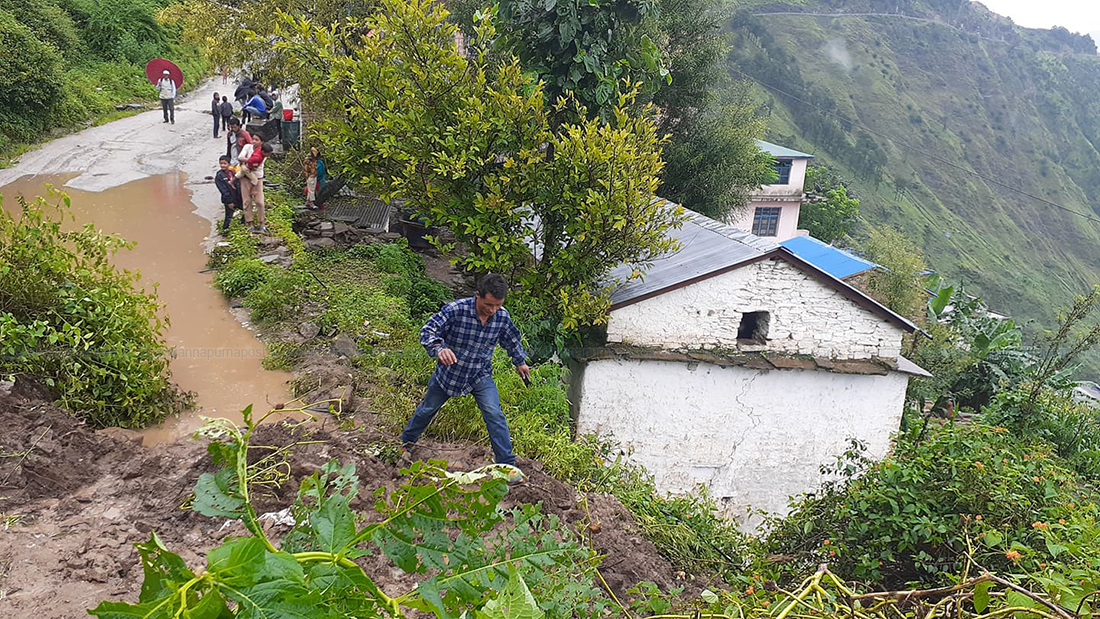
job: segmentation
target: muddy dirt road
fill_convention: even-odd
[[[26,176],[77,173],[64,187],[99,192],[154,175],[183,172],[187,178],[186,188],[192,192],[195,213],[212,222],[222,214],[216,188],[203,179],[217,170],[217,157],[225,152],[225,138],[213,139],[209,105],[214,91],[224,94],[235,86],[221,84],[221,78],[208,80],[196,90],[177,100],[174,124],[164,124],[159,108],[57,139],[21,156],[17,165],[0,171],[0,187]]]
[[[222,294],[211,286],[212,275],[205,272],[204,247],[212,241],[212,223],[223,215],[217,190],[205,177],[217,170],[217,157],[225,152],[225,136],[214,140],[208,102],[213,92],[220,87],[220,80],[211,81],[177,105],[175,124],[164,124],[158,109],[59,139],[23,156],[18,166],[0,171],[0,194],[5,195],[4,208],[13,214],[19,211],[13,196],[32,197],[43,193],[43,182],[59,187],[70,193],[75,227],[87,223],[137,243],[135,249],[118,254],[113,261],[120,267],[141,271],[146,288],[155,285],[170,321],[165,337],[178,354],[171,362],[172,378],[182,389],[197,393],[196,409],[144,433],[146,444],[187,436],[201,424],[200,415],[232,417],[249,404],[266,411],[271,403],[286,401],[289,373],[263,371],[264,344],[232,315]]]

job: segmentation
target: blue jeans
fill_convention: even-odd
[[[483,378],[474,385],[472,394],[480,410],[488,432],[496,463],[514,465],[516,459],[513,454],[509,431],[499,400],[499,393],[491,375]],[[415,444],[445,402],[450,398],[433,377],[429,383],[427,394],[414,413],[401,435],[401,441]]]
[[[219,137],[219,128],[221,123],[221,119],[220,115],[214,115],[213,118],[213,137],[215,138]]]

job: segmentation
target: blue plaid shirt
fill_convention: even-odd
[[[510,356],[514,365],[519,366],[526,363],[526,354],[521,342],[521,335],[506,309],[500,308],[483,326],[477,314],[474,296],[449,303],[431,317],[420,333],[420,341],[430,356],[437,357],[442,348],[450,348],[455,354],[457,362],[449,366],[438,364],[433,376],[444,392],[453,397],[468,394],[479,380],[492,374],[492,359],[496,344],[500,344]]]

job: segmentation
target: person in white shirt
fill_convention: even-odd
[[[162,107],[164,122],[174,124],[174,100],[177,94],[177,86],[171,78],[168,70],[164,70],[161,79],[157,82],[156,86]]]

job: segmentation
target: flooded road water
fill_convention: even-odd
[[[172,379],[184,390],[197,392],[196,409],[143,432],[146,445],[185,436],[202,424],[199,416],[224,417],[240,421],[240,410],[251,403],[257,413],[267,412],[274,403],[287,401],[289,373],[263,370],[264,344],[234,318],[223,295],[211,285],[213,275],[200,273],[207,265],[201,243],[210,230],[210,222],[195,214],[182,172],[144,178],[101,192],[88,192],[61,187],[70,176],[27,176],[0,188],[5,210],[15,215],[20,211],[15,196],[23,195],[29,198],[46,193],[42,183],[50,183],[69,194],[76,226],[91,222],[99,229],[137,243],[133,250],[117,253],[112,262],[120,267],[142,272],[141,284],[147,288],[157,283],[157,294],[171,322],[166,331],[167,343],[176,349],[176,356],[171,362]]]

